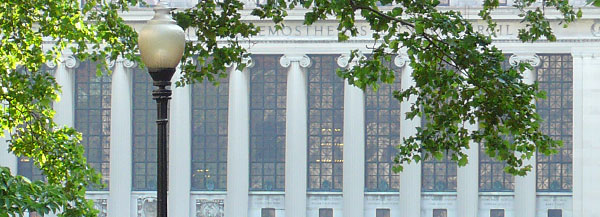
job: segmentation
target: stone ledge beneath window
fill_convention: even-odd
[[[190,195],[225,195],[228,193],[225,191],[191,191]]]
[[[457,192],[421,192],[421,195],[424,196],[432,195],[433,196],[456,196],[457,194]]]
[[[514,196],[514,192],[510,191],[512,192],[479,192],[479,196]]]
[[[251,191],[250,190],[249,195],[285,195],[285,192],[281,191]]]

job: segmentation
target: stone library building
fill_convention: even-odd
[[[511,0],[500,0],[501,6],[493,14],[498,24],[493,42],[507,55],[506,64],[516,65],[525,60],[535,66],[524,76],[531,82],[536,81],[547,94],[546,99],[536,101],[536,109],[543,119],[542,132],[564,143],[555,155],[536,154],[528,162],[534,169],[525,176],[515,177],[504,172],[505,163],[491,159],[477,143],[468,150],[469,164],[463,167],[448,158],[432,159],[406,165],[402,173],[392,172],[396,150],[403,137],[411,136],[422,123],[421,118],[405,119],[411,102],[399,102],[392,95],[393,91],[414,85],[406,54],[399,53],[388,65],[397,73],[394,84],[382,86],[377,92],[353,87],[336,75],[336,69],[353,66],[348,61],[350,49],[360,49],[368,56],[367,45],[373,45],[372,32],[367,22],[357,19],[359,35],[343,43],[337,41],[337,20],[325,20],[310,26],[303,25],[304,9],[291,10],[284,29],[276,30],[272,23],[249,15],[250,10],[260,1],[247,0],[242,19],[261,27],[260,33],[251,39],[249,66],[240,71],[232,67],[217,87],[208,82],[172,88],[173,94],[169,107],[169,216],[180,217],[600,217],[600,48],[600,8],[586,5],[585,0],[571,0],[572,4],[583,9],[583,17],[565,29],[556,21],[551,21],[557,37],[556,42],[521,43],[517,38],[518,30],[524,26]],[[93,200],[102,217],[156,217],[157,160],[156,151],[156,103],[151,97],[152,81],[147,71],[127,60],[118,60],[109,64],[113,71],[111,75],[96,76],[95,62],[83,62],[67,55],[61,63],[44,66],[54,71],[57,82],[62,86],[61,101],[54,103],[56,123],[72,126],[82,133],[88,163],[102,173],[106,189],[88,189],[88,197]],[[459,10],[480,32],[486,32],[486,25],[477,14],[482,7],[482,0],[441,0],[441,10]],[[27,158],[18,158],[1,149],[0,164],[33,180],[44,178]],[[139,30],[154,14],[151,8],[133,8],[122,18]],[[171,7],[190,7],[198,0],[172,0]],[[548,9],[546,17],[559,17],[558,13]]]

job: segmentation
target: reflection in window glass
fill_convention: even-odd
[[[546,99],[537,100],[537,110],[543,120],[541,127],[541,131],[554,139],[563,141],[563,147],[559,148],[557,154],[548,156],[538,153],[537,156],[537,190],[549,192],[572,191],[572,136],[573,128],[572,124],[573,118],[573,70],[572,65],[573,61],[571,55],[567,54],[540,54],[541,64],[535,69],[540,89],[546,92]]]
[[[81,142],[85,148],[85,155],[88,164],[102,174],[102,183],[108,185],[109,176],[110,132],[110,127],[111,83],[111,77],[108,75],[96,76],[96,63],[88,61],[82,62],[75,72],[75,117],[74,121],[75,129],[82,133],[82,138]]]
[[[207,81],[200,83],[194,84],[192,88],[192,186],[192,190],[225,190],[227,182],[227,131],[228,109],[228,93],[229,87],[227,78],[223,78],[217,87]]]
[[[285,145],[286,123],[286,98],[287,70],[282,67],[279,63],[280,55],[271,55],[267,56],[253,56],[254,66],[249,69],[250,73],[250,174],[250,190],[283,191],[285,186]]]
[[[148,72],[144,69],[134,68],[132,74],[133,90],[133,119],[132,123],[133,137],[133,190],[156,190],[157,179],[157,135],[156,122],[157,116],[156,105],[156,101],[152,99],[153,82]]]
[[[308,119],[309,125],[308,146],[308,191],[342,191],[343,161],[343,103],[344,81],[335,74],[338,67],[336,61],[337,55],[315,55],[310,57],[312,65],[308,70],[308,98],[309,114]]]
[[[394,173],[392,169],[397,151],[396,146],[401,144],[400,130],[401,116],[400,103],[397,99],[393,97],[393,92],[401,90],[401,70],[388,64],[388,66],[395,70],[395,79],[393,84],[385,84],[380,81],[380,88],[376,92],[371,88],[366,89],[365,124],[366,154],[365,159],[366,191],[377,192],[394,191],[398,191],[399,187],[399,175]]]

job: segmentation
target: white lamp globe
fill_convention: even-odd
[[[150,71],[156,71],[162,69],[171,69],[176,67],[182,58],[185,46],[185,35],[183,30],[171,17],[169,13],[172,9],[159,5],[154,8],[155,14],[154,16],[141,30],[138,37],[138,43],[140,50],[142,62],[147,66]]]

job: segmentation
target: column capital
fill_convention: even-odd
[[[358,64],[358,61],[364,58],[366,58],[365,57],[362,52],[359,51],[355,57],[355,58],[350,61],[351,54],[344,54],[340,55],[337,59],[338,66],[344,68],[348,67],[352,67],[357,64]],[[351,63],[353,64],[350,64]]]
[[[395,66],[399,67],[400,68],[404,67],[410,60],[407,54],[405,53],[399,53],[399,54],[395,56],[394,61]]]
[[[116,60],[112,60],[108,57],[107,56],[105,60],[107,64],[107,65],[109,68],[113,68],[116,64],[121,64],[126,68],[132,68],[137,66],[137,63],[128,59],[122,57],[122,56],[118,56]]]
[[[45,64],[48,68],[52,69],[56,68],[57,65],[55,61],[53,60],[49,60],[51,61],[47,61]]]
[[[281,66],[285,67],[289,67],[290,66],[292,62],[298,62],[300,66],[305,68],[310,66],[311,63],[310,58],[306,55],[285,55],[280,58],[280,62]]]
[[[74,55],[70,54],[69,55],[65,55],[61,60],[62,64],[63,62],[67,68],[71,69],[76,68],[78,67],[80,63]]]
[[[250,68],[254,66],[254,63],[251,57],[249,56],[247,57],[242,57],[241,62],[242,64],[246,64],[246,68]],[[236,64],[232,63],[231,64],[227,64],[225,65],[228,69]],[[192,63],[194,63],[197,61],[194,59],[192,59]],[[237,64],[236,67],[237,69]],[[189,62],[189,59],[188,60]]]
[[[533,53],[517,53],[510,56],[509,61],[510,65],[515,66],[522,62],[528,63],[533,67],[538,67],[541,62],[540,57]]]

